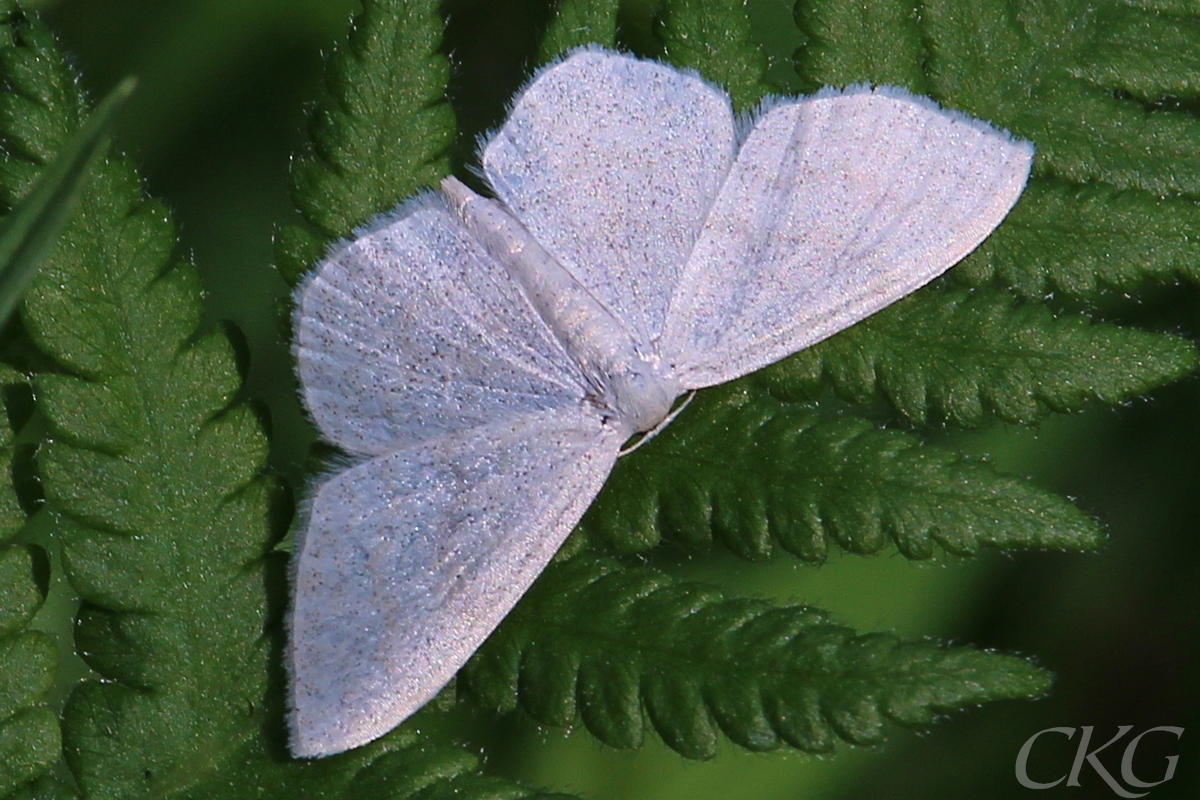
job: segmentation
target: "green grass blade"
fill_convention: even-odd
[[[64,226],[79,196],[90,168],[106,147],[118,112],[135,87],[136,79],[127,78],[111,91],[55,160],[43,173],[32,189],[0,223],[0,326],[6,321],[21,298],[37,267]]]

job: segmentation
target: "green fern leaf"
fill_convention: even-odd
[[[770,88],[762,79],[766,69],[766,59],[758,45],[751,39],[750,20],[743,0],[672,0],[664,4],[660,34],[668,59],[677,66],[693,68],[708,79],[724,87],[730,94],[735,110],[751,109]]]
[[[1038,174],[1066,179],[1078,185],[1033,185],[993,247],[1013,250],[1014,258],[972,259],[973,283],[989,272],[1028,296],[1055,290],[1086,299],[1109,287],[1128,291],[1147,276],[1180,275],[1195,279],[1196,244],[1180,233],[1195,225],[1194,196],[1200,188],[1200,121],[1172,98],[1189,95],[1194,87],[1195,49],[1200,33],[1194,6],[1180,6],[1172,13],[1158,3],[1035,3],[1013,18],[1000,2],[922,6],[926,34],[939,44],[930,63],[934,90],[951,103],[1007,126],[1038,143]],[[1086,244],[1080,240],[1091,232],[1097,235]]]
[[[38,264],[65,222],[87,176],[90,164],[106,147],[111,126],[117,111],[134,88],[134,80],[127,79],[99,106],[87,123],[76,135],[30,193],[0,221],[0,324],[6,322],[19,301]]]
[[[38,401],[54,440],[41,448],[38,461],[48,502],[62,518],[63,558],[75,587],[87,602],[77,629],[82,649],[94,653],[93,667],[112,682],[84,684],[75,691],[65,713],[68,755],[83,789],[96,797],[144,791],[155,773],[170,783],[183,751],[210,752],[221,737],[235,742],[253,732],[254,718],[233,711],[260,704],[268,652],[263,639],[262,559],[269,533],[264,523],[267,485],[254,480],[265,458],[265,444],[247,408],[227,409],[239,380],[225,337],[210,334],[195,339],[199,316],[199,286],[189,265],[168,266],[174,231],[162,207],[143,199],[141,184],[126,162],[111,157],[98,167],[63,237],[29,291],[21,317],[39,347],[70,372],[36,377]],[[17,46],[5,51],[6,62],[43,63],[44,69],[9,74],[14,96],[50,98],[41,107],[43,141],[28,140],[27,152],[54,151],[85,112],[77,87],[51,37],[35,21],[12,20]],[[47,79],[65,80],[65,88],[35,93],[21,81]]]
[[[0,421],[0,467],[5,475],[15,477],[20,470],[15,463],[17,442],[12,425],[25,422],[17,419],[22,415],[16,406],[29,404],[25,400],[30,390],[27,378],[5,365],[0,364],[0,408],[5,412],[5,418]],[[20,504],[13,480],[0,481],[0,546],[19,532],[26,522],[26,515]]]
[[[47,568],[45,554],[35,546],[6,546],[19,531],[25,519],[12,480],[0,481],[0,797],[6,797],[17,788],[48,773],[61,756],[61,734],[56,712],[43,701],[52,687],[57,670],[58,652],[50,636],[27,627],[45,600]],[[0,366],[0,386],[6,418],[0,425],[0,459],[7,467],[5,475],[13,475],[14,435],[6,420],[12,417],[10,398],[15,389],[28,388],[25,378],[7,367]]]
[[[546,800],[577,800],[569,795],[539,792],[519,785],[511,781],[480,774],[480,757],[457,747],[417,743],[407,736],[409,747],[380,754],[373,746],[372,760],[361,758],[361,751],[305,764],[281,762],[280,754],[269,751],[257,751],[231,758],[221,765],[224,772],[220,777],[172,795],[180,800],[209,800],[216,791],[229,800],[252,800],[265,797],[293,798],[318,796],[356,800],[382,798],[389,800]],[[368,761],[360,769],[352,770],[351,765]]]
[[[1192,372],[1198,363],[1195,345],[1180,337],[1097,323],[1082,315],[1055,315],[1043,304],[1016,304],[1008,293],[925,290],[901,301],[848,330],[756,375],[770,390],[785,398],[812,397],[827,380],[845,399],[870,404],[880,392],[896,411],[915,422],[945,421],[961,427],[981,427],[993,415],[1006,422],[1033,423],[1051,412],[1076,412],[1093,402],[1116,404]]]
[[[833,547],[860,554],[874,554],[891,545],[911,559],[929,559],[939,554],[974,555],[984,546],[1002,549],[1023,548],[1092,549],[1104,541],[1096,525],[1066,500],[1023,481],[996,473],[988,464],[918,442],[912,434],[875,428],[870,422],[852,417],[825,418],[816,408],[773,400],[751,389],[757,377],[699,396],[685,414],[634,456],[620,460],[604,492],[581,523],[592,541],[620,551],[646,550],[665,538],[702,552],[718,542],[744,558],[765,561],[779,548],[808,561],[822,561]]]
[[[1023,659],[923,641],[905,642],[884,633],[861,636],[830,621],[822,612],[801,606],[775,607],[762,601],[727,598],[716,589],[675,582],[654,570],[581,557],[550,567],[502,627],[503,635],[491,638],[460,674],[459,686],[479,704],[505,710],[519,705],[540,723],[567,727],[579,718],[598,739],[618,748],[641,747],[647,718],[666,744],[688,758],[707,759],[715,755],[721,733],[747,750],[768,751],[785,745],[812,752],[829,752],[838,738],[857,744],[876,744],[884,738],[886,721],[912,726],[928,726],[938,714],[997,699],[1033,697],[1049,689],[1047,673]]]
[[[1200,252],[1188,232],[1198,223],[1194,197],[1200,177],[1200,122],[1171,98],[1188,95],[1197,30],[1194,7],[1122,3],[1030,3],[1014,14],[1008,4],[991,0],[922,3],[920,17],[914,17],[911,2],[876,0],[868,4],[801,2],[796,7],[797,23],[807,36],[796,58],[803,89],[863,82],[898,83],[1033,139],[1038,148],[1037,174],[1013,213],[992,239],[951,273],[952,278],[977,286],[996,282],[1032,299],[1056,293],[1082,299],[1095,298],[1105,289],[1133,290],[1148,277],[1185,277],[1195,281]]]
[[[1150,104],[1156,104],[1168,97],[1186,97],[1196,92],[1196,55],[1200,50],[1200,22],[1196,17],[1197,8],[1194,3],[1178,3],[1173,9],[1171,3],[1149,2],[1140,3],[1135,0],[1128,3],[1105,3],[1098,10],[1091,34],[1073,56],[1077,77],[1094,84],[1116,90]]]
[[[33,546],[12,546],[8,544],[20,531],[26,519],[11,479],[0,482],[0,797],[7,797],[18,788],[47,774],[61,756],[61,734],[56,712],[43,702],[53,685],[57,669],[58,653],[52,639],[43,632],[29,629],[29,624],[45,600],[47,566],[44,552]],[[0,425],[0,458],[6,476],[14,475],[15,435],[8,422],[16,415],[13,401],[17,392],[29,389],[24,376],[0,364],[0,407],[5,413]]]
[[[28,334],[57,364],[36,377],[38,407],[50,430],[37,461],[72,582],[84,599],[77,646],[106,681],[77,689],[64,716],[70,765],[88,796],[526,797],[543,796],[479,773],[476,757],[404,729],[360,751],[314,763],[289,762],[282,745],[277,611],[263,587],[279,587],[282,569],[267,553],[280,532],[270,521],[274,485],[260,476],[266,448],[257,420],[235,399],[241,381],[224,337],[199,330],[199,287],[189,264],[173,264],[174,227],[126,163],[114,156],[100,168],[68,235],[22,312]],[[855,418],[831,419],[826,404],[804,405],[827,383],[855,402],[885,398],[910,420],[978,425],[990,416],[1025,421],[1092,401],[1117,402],[1191,369],[1195,351],[1183,340],[1063,317],[990,291],[971,295],[941,287],[807,356],[701,397],[673,427],[622,465],[586,524],[595,539],[623,549],[644,549],[663,535],[703,548],[716,540],[752,559],[780,548],[817,560],[833,545],[864,554],[893,546],[911,558],[974,553],[982,546],[1088,548],[1101,540],[1095,525],[1064,502],[973,462]],[[641,743],[647,718],[671,746],[692,757],[709,757],[723,734],[745,748],[828,750],[835,740],[879,742],[885,720],[924,726],[936,712],[1045,690],[1045,675],[1024,660],[877,635],[859,636],[810,608],[777,608],[670,581],[649,571],[578,559],[555,567],[473,663],[462,684],[487,706],[524,706],[538,720],[565,725],[578,716],[603,740],[626,748]],[[1037,139],[1043,174],[1015,218],[1029,220],[961,270],[963,282],[1009,284],[1027,298],[1056,289],[1087,299],[1107,285],[1133,286],[1146,275],[1189,274],[1190,245],[1164,224],[1144,224],[1160,207],[1190,221],[1188,201],[1152,193],[1194,191],[1187,116],[1163,107],[1133,125],[1136,102],[1180,83],[1179,75],[1117,74],[1124,34],[1189,33],[1170,15],[1109,5],[1090,17],[1082,4],[1027,6],[1016,19],[1006,3],[930,4],[915,23],[903,5],[878,0],[818,21],[832,6],[801,4],[800,18],[814,45],[803,66],[809,73],[874,71]],[[313,121],[314,153],[295,168],[296,199],[312,229],[293,227],[279,237],[280,264],[293,281],[337,237],[443,174],[451,129],[436,3],[367,2],[349,48],[331,60],[328,103]],[[8,2],[0,2],[0,59],[8,91],[0,91],[0,200],[16,201],[78,126],[86,110],[68,66],[45,30]],[[664,3],[662,39],[671,58],[729,86],[740,108],[762,95],[762,65],[738,1]],[[0,645],[13,712],[0,726],[39,706],[47,677],[34,646]],[[1063,227],[1089,219],[1132,254],[1147,234],[1159,249],[1143,263],[1117,267],[1080,237],[1054,237],[1038,211],[1056,204]],[[29,735],[10,759],[25,796],[71,796],[65,785],[46,777],[48,740]],[[32,598],[31,549],[0,552],[0,590]],[[543,53],[575,43],[566,26],[583,5],[563,2]],[[872,56],[876,33],[894,32],[896,52]],[[1094,153],[1089,151],[1080,120],[1100,126]],[[609,26],[609,5],[586,18]],[[1124,113],[1125,136],[1103,113]],[[1126,214],[1103,218],[1105,203]]]
[[[99,164],[64,234],[28,293],[21,315],[31,339],[60,367],[35,376],[37,404],[48,430],[37,463],[66,572],[83,601],[76,624],[77,648],[102,679],[76,686],[66,705],[61,749],[56,713],[35,705],[53,678],[54,652],[47,636],[36,633],[0,642],[0,722],[10,738],[0,740],[8,782],[36,779],[62,750],[79,786],[89,798],[160,796],[183,798],[290,796],[358,797],[360,787],[387,786],[393,797],[537,797],[538,793],[478,775],[478,759],[452,747],[418,749],[403,731],[343,756],[312,764],[283,758],[281,692],[269,690],[278,683],[278,622],[266,592],[282,580],[281,564],[269,551],[281,532],[271,523],[276,484],[262,477],[267,445],[255,415],[234,400],[241,380],[226,336],[200,330],[201,291],[190,263],[171,262],[174,228],[162,207],[144,198],[140,179],[125,160],[112,155]],[[7,137],[25,136],[24,153],[48,153],[73,133],[70,121],[82,119],[86,106],[62,54],[37,20],[15,11],[6,19],[11,45],[0,53],[3,63],[41,66],[11,73],[0,107],[37,97],[41,129],[0,130]],[[29,579],[15,580],[12,571],[28,573],[27,550],[4,550],[0,583],[24,623],[30,614]],[[41,781],[27,791],[62,795],[60,783]],[[9,156],[9,175],[27,170]]]
[[[7,800],[77,800],[80,796],[75,790],[62,780],[52,776],[44,776],[34,781],[24,785],[4,798]]]
[[[590,44],[597,44],[612,48],[616,43],[618,0],[560,0],[555,5],[550,23],[542,38],[539,50],[539,63],[545,64],[575,47]]]
[[[864,82],[902,86],[916,93],[928,94],[928,80],[924,70],[925,44],[920,26],[921,11],[909,0],[876,0],[870,3],[832,3],[819,0],[798,0],[794,7],[795,21],[803,36],[803,41],[796,51],[794,60],[800,91],[812,92],[826,85],[844,86]]]
[[[293,196],[298,208],[317,233],[294,227],[284,230],[277,243],[276,257],[284,277],[293,285],[322,255],[327,239],[345,236],[425,186],[434,185],[449,172],[445,154],[454,139],[454,116],[444,97],[450,62],[438,52],[443,24],[436,3],[376,0],[364,4],[347,44],[328,65],[326,86],[327,98],[311,121],[312,154],[298,161],[293,174]]]
[[[0,548],[0,797],[4,797],[18,787],[47,773],[60,758],[61,736],[56,711],[41,703],[53,685],[59,656],[52,639],[43,632],[27,630],[28,624],[44,600],[45,586],[39,586],[35,578],[36,549],[28,547]]]
[[[299,162],[294,172],[294,195],[305,218],[328,236],[344,236],[382,210],[386,210],[447,173],[444,151],[451,145],[454,127],[452,111],[443,99],[449,72],[449,61],[437,52],[443,26],[435,4],[404,2],[400,0],[376,0],[365,5],[354,26],[348,44],[330,64],[327,85],[329,100],[313,118],[311,129],[314,155]]]
[[[1148,277],[1161,280],[1179,277],[1200,283],[1200,244],[1192,233],[1200,228],[1200,208],[1192,198],[1164,198],[1141,190],[1120,190],[1110,185],[1075,184],[1049,177],[1032,182],[1003,226],[981,248],[951,272],[954,280],[971,286],[1002,285],[1025,298],[1039,299],[1058,294],[1072,299],[1094,299],[1111,290],[1129,292],[1137,289]]]

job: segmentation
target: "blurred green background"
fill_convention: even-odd
[[[819,569],[781,559],[766,568],[722,558],[673,564],[677,573],[725,584],[738,593],[817,604],[860,630],[893,630],[910,637],[930,636],[1035,656],[1059,677],[1052,695],[1038,702],[996,704],[943,722],[922,736],[895,729],[888,747],[878,751],[842,747],[830,758],[791,753],[753,756],[730,746],[712,763],[689,763],[656,742],[637,753],[614,752],[585,734],[538,728],[516,714],[497,726],[468,716],[462,734],[468,745],[486,747],[492,772],[605,800],[663,798],[1114,797],[1094,772],[1084,770],[1081,787],[1032,792],[1017,785],[1013,764],[1022,742],[1044,727],[1094,725],[1103,742],[1121,725],[1185,727],[1183,741],[1147,738],[1137,761],[1147,780],[1161,775],[1165,755],[1181,754],[1175,779],[1150,791],[1153,798],[1200,798],[1200,673],[1197,642],[1200,625],[1200,383],[1191,377],[1128,407],[1055,418],[1033,430],[997,426],[982,434],[924,431],[1073,498],[1108,529],[1112,542],[1099,554],[993,553],[977,560],[917,567],[900,557],[834,558]],[[151,192],[175,210],[183,245],[203,274],[211,321],[232,320],[244,333],[251,353],[247,391],[269,406],[275,445],[273,467],[297,482],[312,435],[295,402],[290,356],[277,331],[286,289],[271,267],[273,232],[296,217],[288,198],[289,159],[304,148],[306,110],[319,94],[323,56],[345,36],[353,0],[43,0],[37,3],[73,54],[88,91],[98,98],[128,73],[142,81],[124,114],[117,141],[140,162]],[[455,54],[454,98],[463,128],[455,163],[468,161],[476,135],[501,120],[506,100],[522,84],[548,13],[547,0],[449,0],[446,50]],[[1200,324],[1195,286],[1147,287],[1136,300],[1114,295],[1106,312],[1111,319],[1195,336]],[[785,92],[794,80],[790,54],[803,43],[792,21],[791,0],[755,0],[749,4],[757,35],[772,59],[769,75]],[[1046,738],[1030,774],[1049,781],[1068,770],[1075,744]],[[1104,757],[1115,773],[1122,742]],[[627,4],[632,15],[651,13],[635,2]]]

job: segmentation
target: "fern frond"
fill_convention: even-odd
[[[313,153],[297,161],[293,175],[293,198],[298,208],[317,233],[292,226],[282,231],[275,251],[284,278],[293,284],[322,256],[329,239],[346,236],[423,187],[433,185],[449,171],[445,155],[454,137],[454,114],[444,98],[450,68],[448,59],[438,52],[443,28],[438,3],[401,0],[375,0],[364,4],[345,47],[338,49],[327,65],[326,97],[309,124]]]
[[[1193,232],[1200,229],[1200,206],[1188,197],[1164,197],[1136,189],[1121,190],[1104,184],[1077,184],[1051,178],[1033,181],[1003,226],[979,250],[952,271],[953,280],[972,286],[1002,285],[1024,298],[1039,299],[1057,295],[1080,300],[1100,299],[1105,292],[1132,292],[1148,279],[1169,280],[1177,277],[1200,283],[1200,244]]]
[[[394,797],[524,798],[540,794],[478,774],[478,759],[453,747],[419,749],[403,730],[349,754],[315,763],[290,760],[284,752],[278,649],[278,610],[267,595],[282,579],[281,563],[269,553],[282,531],[272,524],[277,485],[262,475],[267,451],[260,424],[248,407],[235,402],[241,379],[225,334],[200,330],[201,290],[192,265],[173,259],[174,227],[162,207],[144,197],[141,181],[126,159],[110,154],[97,168],[63,236],[28,293],[21,316],[33,341],[59,368],[35,376],[36,402],[47,429],[37,463],[67,575],[81,599],[75,646],[103,681],[85,681],[73,690],[63,714],[62,749],[54,710],[31,707],[48,685],[46,637],[35,633],[0,651],[11,682],[0,687],[15,704],[0,711],[26,739],[12,758],[15,779],[27,781],[45,771],[47,749],[64,754],[85,797],[228,797],[295,796],[360,797],[359,788],[387,786]],[[35,19],[16,12],[7,19],[12,44],[0,58],[25,67],[6,75],[8,92],[0,92],[0,108],[34,103],[41,128],[0,129],[0,134],[24,144],[8,161],[7,175],[34,174],[85,113],[86,104],[55,41]],[[13,609],[29,608],[29,580],[14,582],[6,571],[28,552],[5,550],[0,586],[14,586]],[[41,781],[27,791],[60,793],[61,783]]]
[[[976,77],[966,76],[972,66],[955,57],[979,34],[962,23],[981,14],[990,21],[1000,19],[999,4],[981,3],[970,9],[956,3],[929,16],[928,34],[941,43],[932,64],[935,86],[951,99],[967,86],[978,87],[998,116],[992,118],[1038,143],[1040,172],[1080,183],[1080,191],[1060,197],[1057,212],[1047,223],[1067,233],[1058,241],[1037,240],[1038,225],[1022,241],[1042,256],[1026,268],[1045,271],[1042,281],[1083,297],[1094,295],[1096,287],[1131,288],[1134,282],[1128,274],[1118,278],[1112,272],[1138,270],[1149,276],[1169,274],[1176,250],[1159,246],[1169,221],[1190,212],[1191,200],[1180,201],[1179,194],[1194,197],[1200,188],[1200,120],[1171,98],[1193,93],[1197,28],[1195,11],[1172,13],[1153,6],[1111,1],[1094,6],[1083,3],[1037,3],[1008,26],[1024,25],[1009,40],[1020,44],[983,53]],[[1122,245],[1115,253],[1096,246],[1093,258],[1077,258],[1079,233],[1098,227],[1102,236]],[[1115,214],[1097,217],[1107,204]]]
[[[261,704],[268,648],[263,636],[262,560],[271,534],[265,524],[269,485],[255,479],[265,459],[265,443],[248,408],[228,408],[240,381],[228,343],[219,335],[197,336],[201,291],[191,265],[169,265],[174,233],[165,210],[144,198],[140,181],[127,162],[112,155],[98,166],[63,236],[31,286],[21,316],[34,342],[67,371],[35,377],[36,395],[53,439],[42,446],[38,461],[48,502],[62,518],[63,558],[75,588],[87,603],[77,625],[80,648],[109,683],[85,683],[74,692],[65,713],[64,739],[81,787],[96,796],[145,788],[147,772],[171,782],[185,752],[209,752],[217,736],[233,742],[254,732],[256,719],[234,710]],[[4,62],[42,67],[10,71],[6,103],[38,104],[41,131],[4,129],[5,138],[23,137],[25,153],[51,153],[85,114],[85,103],[51,36],[35,20],[12,20],[15,45]]]
[[[610,48],[616,45],[618,0],[558,0],[553,10],[550,22],[540,44],[538,62],[544,64],[576,47],[587,44],[598,44]]]
[[[330,797],[339,800],[506,800],[579,800],[572,795],[542,792],[505,779],[481,774],[481,757],[456,746],[417,742],[416,737],[406,736],[405,748],[380,753],[376,747],[370,758],[363,758],[362,750],[309,763],[282,763],[278,753],[256,752],[228,761],[220,778],[178,796],[190,800],[205,800],[220,792],[220,797],[235,800],[262,798]]]
[[[14,537],[24,525],[27,517],[20,504],[14,482],[18,469],[14,462],[17,443],[13,426],[14,420],[20,413],[15,406],[20,405],[19,396],[29,394],[30,388],[27,378],[6,365],[0,364],[0,411],[4,412],[0,420],[0,472],[9,478],[0,482],[0,545]],[[25,420],[18,420],[15,424],[22,424]]]
[[[105,681],[81,685],[64,714],[70,767],[88,796],[510,798],[545,796],[480,773],[478,758],[410,725],[359,751],[310,764],[290,761],[282,741],[278,614],[282,567],[268,552],[282,532],[273,523],[274,483],[261,477],[266,445],[257,419],[236,399],[241,382],[227,340],[200,328],[200,287],[191,266],[172,258],[175,228],[127,162],[113,155],[100,169],[68,234],[25,306],[23,324],[55,366],[35,376],[38,408],[49,430],[37,460],[71,580],[84,599],[77,645]],[[990,290],[970,295],[942,284],[903,307],[769,372],[700,396],[694,408],[619,470],[585,524],[595,539],[624,550],[645,549],[664,535],[702,549],[717,541],[751,559],[780,548],[817,561],[833,546],[866,554],[893,546],[910,558],[976,553],[982,547],[1092,548],[1103,538],[1094,524],[1065,501],[918,439],[809,402],[827,383],[855,402],[887,398],[908,420],[978,425],[992,417],[1026,422],[1092,402],[1118,402],[1192,369],[1196,352],[1184,340],[1061,316]],[[788,746],[821,752],[843,741],[877,743],[889,720],[923,726],[942,711],[1045,691],[1046,674],[1023,659],[851,631],[816,610],[740,599],[612,562],[580,558],[554,566],[463,675],[464,691],[493,708],[521,707],[548,725],[582,721],[605,742],[628,748],[643,741],[647,720],[672,747],[692,757],[710,757],[723,737],[754,751]],[[1152,94],[1183,85],[1178,60],[1160,77],[1132,65],[1104,66],[1162,23],[1189,42],[1182,20],[1142,9],[1077,4],[928,3],[914,24],[903,3],[859,3],[863,17],[805,22],[816,43],[802,64],[813,73],[864,70],[909,85],[1038,140],[1042,172],[1012,224],[954,280],[1012,287],[1027,299],[1053,289],[1087,300],[1107,285],[1134,286],[1146,276],[1191,275],[1190,244],[1170,227],[1192,223],[1194,124]],[[442,175],[451,129],[436,3],[369,0],[350,45],[331,61],[328,103],[313,121],[314,151],[295,171],[296,198],[313,230],[292,227],[280,237],[280,262],[292,280],[310,266],[328,242]],[[87,110],[68,65],[44,28],[1,0],[0,199],[12,204],[75,129]],[[70,797],[73,791],[47,775],[58,725],[18,729],[20,748],[6,751],[7,724],[44,712],[45,652],[23,627],[40,600],[34,548],[0,550],[0,609],[16,611],[11,635],[0,615],[0,784],[32,797]],[[730,86],[740,107],[761,96],[762,65],[734,0],[667,2],[662,37],[672,58]],[[1128,263],[1150,235],[1147,261],[1119,266],[1080,237],[1052,235],[1083,221],[1103,226]],[[871,56],[872,36],[896,24],[897,52]],[[0,523],[20,524],[21,506],[0,490]],[[552,23],[548,49],[574,41]]]
[[[47,774],[58,760],[61,752],[61,734],[56,711],[43,702],[53,686],[59,654],[51,637],[40,631],[29,629],[29,624],[42,605],[46,594],[46,566],[44,553],[36,546],[8,546],[25,521],[12,480],[0,481],[0,797],[6,797],[17,788]],[[14,434],[6,416],[0,420],[0,463],[5,464],[5,476],[13,475]],[[25,377],[0,364],[0,393],[4,394],[0,408],[11,413],[9,398],[14,388],[27,388]]]
[[[1032,300],[1056,293],[1083,300],[1094,299],[1108,289],[1133,290],[1148,278],[1197,278],[1195,241],[1187,234],[1200,221],[1193,198],[1200,187],[1200,122],[1173,98],[1190,94],[1191,45],[1198,36],[1195,9],[1110,1],[1098,5],[1079,2],[1025,4],[1019,12],[997,0],[922,3],[920,16],[913,18],[911,3],[877,0],[868,4],[802,3],[796,6],[797,22],[809,39],[796,55],[804,87],[862,82],[900,83],[1032,140],[1039,151],[1034,178],[1012,214],[985,245],[949,275],[972,286],[1000,285]],[[1023,385],[1033,392],[1022,402],[1009,375],[998,374],[982,384],[981,406],[1015,404],[995,409],[1003,419],[1026,422],[1037,417],[1039,382]],[[1069,391],[1079,396],[1091,393],[1109,403],[1172,379],[1186,368],[1180,360],[1176,368],[1142,380],[1130,374],[1128,388],[1078,385]],[[927,393],[936,405],[938,388],[879,384],[884,396],[899,397],[901,413],[912,417],[910,402]],[[961,409],[946,408],[949,421],[974,425],[969,386]],[[1183,350],[1163,339],[1165,357],[1178,360]],[[883,354],[867,349],[864,361],[877,363]],[[1051,397],[1047,407],[1074,411],[1074,399],[1063,408]],[[856,395],[875,395],[861,382]],[[951,361],[956,355],[946,351],[938,360]]]
[[[988,464],[920,442],[913,434],[877,428],[868,421],[851,417],[826,418],[816,408],[773,400],[741,383],[700,395],[685,414],[635,455],[621,460],[602,494],[581,523],[592,541],[622,551],[647,550],[663,538],[703,552],[718,542],[746,559],[767,560],[778,548],[810,561],[822,561],[833,546],[858,554],[872,554],[893,546],[910,559],[929,559],[943,552],[971,556],[984,547],[1003,549],[1023,548],[1092,549],[1105,539],[1095,524],[1066,500],[1022,480],[996,473]]]
[[[1049,675],[1024,659],[925,641],[906,642],[887,634],[858,635],[814,609],[801,606],[776,607],[762,601],[731,598],[712,588],[674,581],[654,570],[581,557],[552,566],[502,627],[503,634],[488,641],[460,675],[459,686],[479,705],[508,711],[518,705],[540,723],[565,727],[580,719],[598,739],[619,748],[641,747],[647,719],[666,744],[688,758],[709,759],[716,754],[721,733],[747,750],[768,751],[785,745],[811,752],[830,752],[837,740],[874,745],[884,738],[886,721],[914,727],[928,726],[938,714],[1004,698],[1032,697],[1048,690]]]
[[[59,654],[51,637],[41,631],[29,630],[27,626],[44,601],[45,586],[37,584],[35,563],[40,553],[34,547],[20,546],[4,548],[0,545],[0,797],[4,797],[18,787],[48,773],[61,756],[61,735],[56,711],[42,702],[53,686]]]
[[[947,422],[963,427],[980,427],[993,416],[1007,422],[1031,424],[1052,412],[1076,412],[1093,403],[1117,404],[1190,373],[1197,365],[1197,347],[1180,337],[1096,322],[1082,315],[1057,315],[1039,303],[1017,303],[1005,292],[924,291],[901,301],[848,330],[756,375],[771,392],[789,399],[815,396],[826,380],[844,399],[868,404],[881,394],[896,411],[916,423]]]
[[[678,66],[694,69],[729,92],[736,110],[750,110],[772,89],[763,79],[767,67],[765,55],[751,37],[750,20],[743,0],[671,0],[663,4],[662,22],[659,34],[665,48],[667,59]]]
[[[798,0],[794,7],[795,22],[803,37],[803,43],[796,51],[794,61],[801,91],[812,92],[826,85],[843,86],[864,82],[901,86],[919,94],[928,94],[928,79],[924,71],[925,45],[920,25],[921,11],[911,0],[876,0],[871,3],[832,3],[821,0]]]

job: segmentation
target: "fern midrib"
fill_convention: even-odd
[[[734,625],[722,630],[700,647],[672,647],[659,644],[661,637],[651,635],[642,638],[605,634],[612,626],[581,629],[562,622],[562,616],[554,616],[556,633],[547,632],[545,638],[572,643],[565,651],[583,654],[581,661],[607,652],[638,653],[637,668],[639,691],[645,692],[648,673],[673,671],[682,676],[701,675],[704,683],[725,680],[742,685],[758,685],[760,692],[782,692],[798,678],[821,689],[831,683],[838,688],[837,694],[847,694],[844,681],[851,680],[867,687],[875,702],[898,693],[891,689],[881,689],[880,685],[927,688],[929,682],[913,677],[913,668],[905,662],[898,665],[890,663],[882,670],[859,667],[856,660],[837,653],[833,662],[823,659],[817,664],[803,654],[789,657],[787,650],[801,645],[806,636],[835,634],[841,638],[843,646],[859,638],[852,630],[825,619],[813,620],[781,637],[767,647],[754,650],[752,660],[720,650],[719,646],[726,640],[736,638],[743,628],[756,622],[764,612],[778,610],[812,611],[807,606],[775,607],[764,603],[753,616],[745,615]],[[671,623],[678,626],[688,617],[706,610],[725,598],[721,598],[672,616]],[[638,597],[635,603],[652,602],[657,589]],[[904,643],[895,639],[889,655]],[[787,663],[787,671],[776,668],[781,663]],[[546,626],[544,616],[538,626]],[[575,664],[577,682],[579,667]]]

